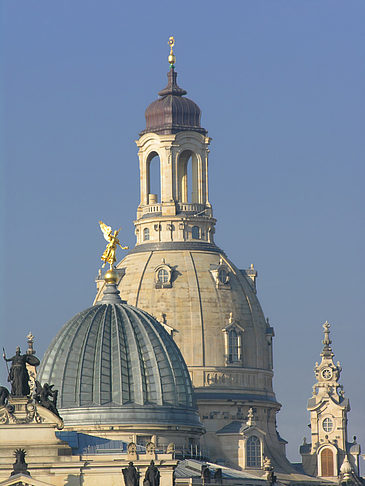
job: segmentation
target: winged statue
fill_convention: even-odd
[[[106,241],[108,241],[108,244],[101,258],[101,259],[105,263],[101,266],[104,267],[106,263],[110,263],[110,269],[112,269],[114,264],[116,260],[116,247],[119,246],[122,250],[128,249],[128,246],[121,246],[118,236],[120,229],[113,232],[112,228],[101,221],[99,221],[100,227]]]

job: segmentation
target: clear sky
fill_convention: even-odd
[[[212,138],[210,158],[210,196],[217,222],[216,242],[240,269],[254,263],[259,272],[258,295],[266,315],[275,329],[274,359],[276,396],[283,406],[278,416],[278,431],[288,442],[288,457],[297,461],[299,446],[305,434],[309,440],[307,403],[314,381],[313,367],[321,352],[322,324],[327,319],[332,325],[333,349],[343,368],[341,381],[350,400],[349,430],[365,447],[364,332],[364,222],[365,4],[363,0],[324,0],[150,1],[128,2],[119,0],[3,1],[1,12],[1,262],[0,343],[10,355],[18,344],[25,350],[29,330],[36,336],[35,347],[40,358],[59,328],[76,313],[92,304],[95,293],[95,279],[105,244],[97,223],[100,218],[114,227],[122,226],[121,241],[134,246],[134,219],[139,198],[137,149],[134,141],[144,126],[144,110],[166,84],[168,37],[175,34],[178,82],[202,108],[202,123]],[[1,384],[6,385],[5,364],[0,365]]]

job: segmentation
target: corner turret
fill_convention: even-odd
[[[326,478],[337,478],[340,472],[339,467],[348,455],[355,471],[359,469],[359,453],[353,453],[353,445],[347,441],[347,414],[350,410],[349,400],[344,395],[343,387],[339,382],[340,374],[342,369],[338,361],[336,365],[333,360],[334,356],[331,346],[332,342],[329,336],[330,332],[330,324],[326,321],[323,325],[324,332],[323,347],[321,354],[321,362],[315,364],[314,371],[316,379],[312,392],[312,396],[309,400],[307,408],[310,413],[311,421],[310,425],[311,433],[311,443],[304,442],[300,449],[302,457],[304,471],[308,474]]]

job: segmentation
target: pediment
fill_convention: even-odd
[[[50,483],[48,483],[35,479],[30,476],[23,473],[19,473],[9,477],[9,478],[1,482],[0,481],[0,486],[10,486],[14,485],[21,486],[19,485],[30,486],[54,486]]]
[[[222,331],[227,332],[228,332],[233,329],[237,330],[238,332],[242,332],[242,333],[246,330],[236,321],[229,323],[227,326],[222,329]]]
[[[257,435],[262,437],[263,438],[266,434],[266,432],[264,431],[255,424],[248,426],[250,425],[244,424],[240,429],[239,433],[245,438],[247,438],[252,435]]]

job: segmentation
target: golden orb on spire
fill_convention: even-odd
[[[170,36],[168,42],[168,43],[170,47],[170,53],[168,57],[168,61],[170,65],[170,67],[174,67],[175,61],[176,63],[176,58],[173,52],[173,48],[175,44],[175,40],[173,36]]]
[[[104,275],[104,279],[106,283],[112,284],[116,284],[118,280],[118,275],[114,268],[110,268]]]

